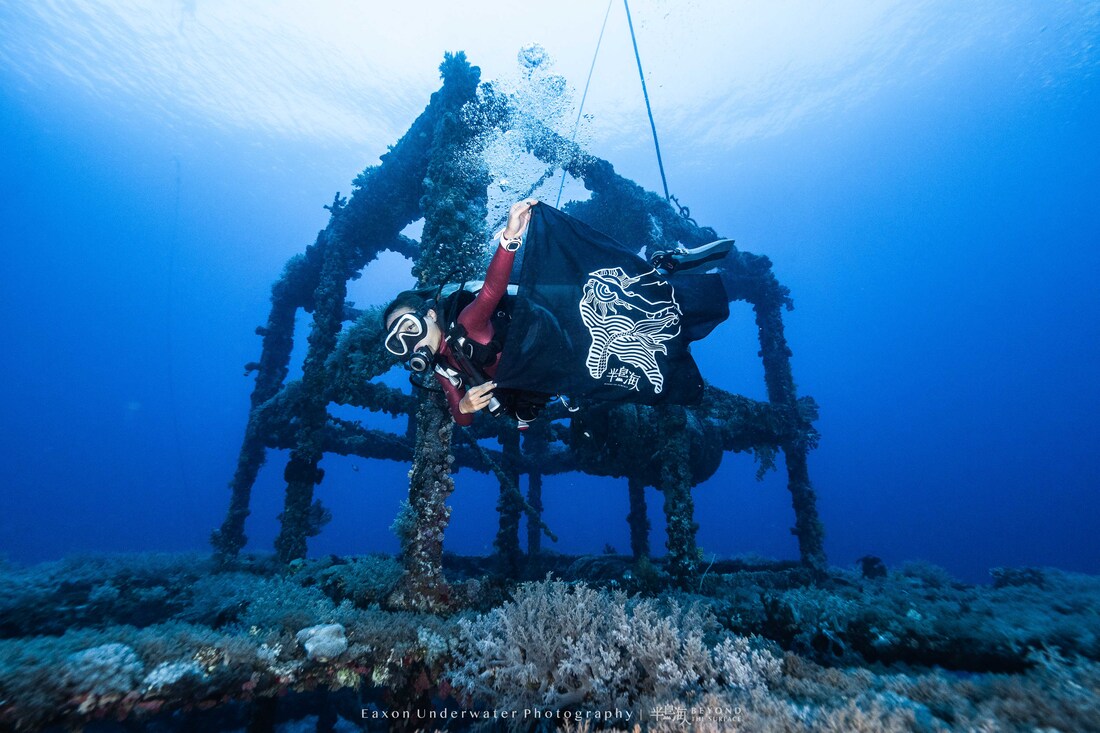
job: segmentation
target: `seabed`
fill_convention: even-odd
[[[273,557],[242,555],[232,567],[198,555],[87,556],[28,567],[5,566],[0,577],[0,729],[16,731],[286,731],[480,730],[775,731],[1100,731],[1100,578],[1046,568],[995,568],[990,585],[962,584],[937,567],[917,562],[890,569],[869,557],[858,567],[815,574],[799,564],[750,559],[717,560],[686,588],[665,571],[660,560],[637,562],[623,555],[568,556],[545,553],[527,566],[521,581],[504,581],[494,571],[494,558],[444,556],[449,609],[441,614],[387,610],[403,571],[400,561],[386,556],[332,557],[282,564]]]

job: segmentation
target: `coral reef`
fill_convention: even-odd
[[[118,643],[108,643],[70,654],[63,663],[61,678],[63,686],[80,691],[84,697],[77,712],[88,712],[119,701],[134,689],[142,678],[144,667],[135,651],[127,645]]]
[[[459,621],[458,639],[450,646],[452,662],[443,674],[460,693],[499,709],[550,711],[592,709],[617,711],[619,719],[638,719],[655,705],[694,701],[706,693],[732,688],[748,691],[767,688],[767,680],[778,675],[779,660],[764,648],[753,648],[745,638],[726,637],[716,644],[707,644],[705,638],[718,624],[694,607],[684,609],[674,600],[629,599],[624,592],[600,593],[581,582],[574,585],[548,580],[518,587],[513,599],[491,613]]]
[[[1028,581],[975,586],[957,582],[939,568],[917,563],[868,579],[854,568],[818,572],[804,565],[716,558],[695,594],[679,590],[670,565],[656,560],[642,578],[627,556],[568,557],[546,554],[553,573],[539,580],[502,584],[490,559],[446,557],[445,568],[452,601],[447,615],[383,609],[377,601],[390,595],[402,572],[399,561],[381,556],[308,560],[287,565],[274,558],[243,556],[231,572],[211,560],[182,556],[84,558],[88,566],[69,564],[79,588],[62,588],[57,562],[30,568],[0,568],[0,587],[31,589],[4,600],[0,642],[0,729],[16,731],[79,729],[94,722],[96,731],[274,730],[277,723],[298,720],[316,730],[417,730],[488,723],[488,729],[809,731],[1100,730],[1100,578],[1038,568],[998,569],[994,576]],[[151,567],[174,604],[141,603],[127,584],[131,580],[152,581]],[[49,614],[56,618],[54,633],[42,634],[29,621]]]

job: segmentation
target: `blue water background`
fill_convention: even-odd
[[[927,74],[915,67],[859,102],[711,152],[670,123],[661,132],[673,190],[698,219],[750,251],[768,254],[797,307],[785,317],[796,384],[821,405],[821,445],[809,458],[832,563],[844,565],[871,553],[891,564],[922,558],[978,582],[996,565],[1045,565],[1100,572],[1100,378],[1100,93],[1094,56],[1059,52],[1062,37],[1082,33],[1071,24],[1096,17],[1096,5],[1036,5],[1034,27],[1002,46],[975,45]],[[37,561],[79,551],[200,551],[223,518],[253,385],[241,366],[258,358],[270,287],[287,258],[309,245],[328,217],[322,206],[383,152],[218,124],[197,113],[114,99],[50,69],[0,69],[0,316],[2,320],[0,549],[16,561]],[[704,556],[747,553],[794,559],[793,519],[782,467],[757,483],[751,457],[728,454],[718,474],[694,492]],[[397,550],[390,526],[407,488],[406,465],[329,455],[318,494],[335,518],[310,545],[311,554]],[[545,481],[546,522],[562,537],[554,549],[576,553],[628,548],[626,481],[567,474]],[[751,310],[735,303],[732,319],[695,350],[704,373],[716,385],[757,398],[765,397]],[[460,472],[446,548],[460,553],[489,553],[496,527],[496,486],[483,475]],[[283,455],[273,450],[254,490],[249,550],[270,551],[281,507]],[[396,255],[386,255],[352,286],[357,305],[379,304],[410,281]],[[653,191],[660,189],[649,139],[593,150]],[[660,495],[649,490],[654,552],[664,552]],[[549,49],[559,56],[591,57],[591,29],[574,46]],[[428,85],[407,104],[407,123],[427,104]],[[7,32],[21,32],[19,11],[0,11]],[[628,58],[616,84],[638,84]]]

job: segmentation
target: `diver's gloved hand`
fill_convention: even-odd
[[[501,246],[510,251],[516,251],[522,242],[522,238],[529,224],[531,215],[531,208],[539,202],[535,199],[530,198],[512,205],[507,223],[500,235]]]

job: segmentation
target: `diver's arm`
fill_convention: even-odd
[[[509,215],[508,223],[501,235],[501,242],[495,252],[486,274],[483,286],[473,303],[465,308],[458,319],[472,338],[480,343],[487,343],[493,336],[489,321],[500,300],[506,292],[515,258],[515,248],[510,249],[504,245],[505,240],[513,240],[525,233],[530,220],[531,208],[538,202],[532,198],[512,205]]]
[[[436,378],[442,387],[448,404],[449,410],[455,422],[461,426],[466,427],[472,424],[473,420],[473,415],[462,412],[460,405],[465,394],[465,390],[456,386],[440,374],[436,373]]]
[[[507,250],[502,246],[497,248],[486,274],[484,283],[476,298],[459,315],[458,320],[465,328],[469,336],[479,343],[486,343],[492,339],[492,330],[489,321],[502,297],[506,293],[516,252]]]

